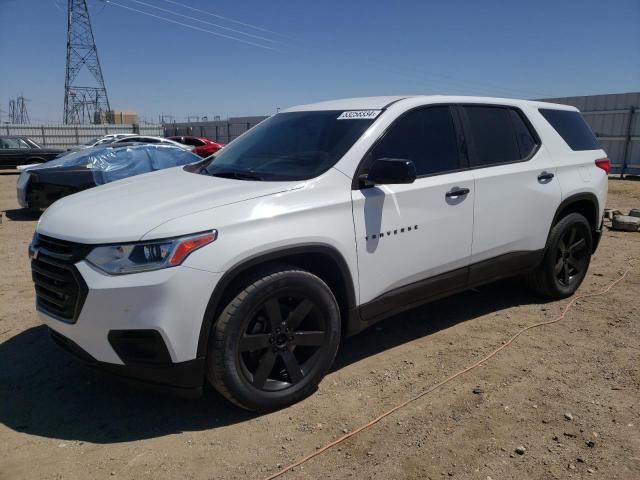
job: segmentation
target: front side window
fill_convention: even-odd
[[[197,173],[241,180],[270,181],[304,180],[316,177],[335,165],[340,159],[373,122],[373,118],[349,118],[340,111],[306,111],[281,113],[269,118],[248,131],[241,137],[224,148],[213,158],[198,167]]]
[[[528,157],[536,147],[536,142],[528,128],[518,113],[513,109],[503,107],[483,106],[465,106],[464,109],[467,116],[475,149],[475,155],[471,156],[470,162],[472,166],[486,166],[520,161]]]
[[[456,170],[460,168],[460,163],[455,126],[448,106],[426,108],[412,111],[400,118],[389,130],[375,147],[372,152],[372,159],[391,158],[411,160],[415,164],[417,176],[424,176]]]
[[[23,143],[20,139],[16,138],[12,138],[8,137],[10,138],[5,138],[2,140],[3,148],[8,149],[30,148]]]

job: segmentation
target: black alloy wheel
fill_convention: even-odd
[[[326,323],[313,301],[297,292],[288,289],[274,296],[258,307],[255,315],[251,318],[243,335],[239,340],[238,353],[242,372],[254,387],[267,391],[277,391],[289,388],[303,380],[312,370],[324,348],[325,351],[329,340]]]
[[[586,232],[577,225],[574,225],[566,231],[558,243],[554,273],[559,284],[565,287],[570,287],[572,283],[582,278],[587,266],[588,266],[590,253],[587,249],[587,236],[590,232]]]
[[[527,275],[527,280],[531,288],[546,297],[554,299],[565,298],[575,293],[586,275],[591,260],[593,240],[592,227],[584,216],[579,213],[571,213],[560,219],[551,229],[542,262],[536,270]]]
[[[337,302],[330,288],[318,277],[307,271],[287,266],[274,266],[252,276],[227,303],[215,322],[209,344],[207,376],[214,387],[225,397],[241,407],[255,411],[271,411],[294,403],[313,393],[333,362],[339,345],[341,325],[340,314]]]

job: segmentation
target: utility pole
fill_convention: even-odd
[[[16,97],[16,99],[10,99],[9,104],[9,122],[13,124],[28,124],[30,123],[27,109],[26,104],[27,100],[23,95]]]
[[[18,96],[17,99],[17,107],[19,116],[18,119],[18,124],[28,124],[30,123],[26,105],[27,98],[26,100],[24,96]]]
[[[112,119],[108,118],[111,110],[96,47],[86,0],[68,0],[68,24],[64,108],[63,123],[68,124],[93,123],[113,123]],[[84,68],[90,74],[88,84],[79,80],[79,75]]]
[[[16,116],[15,100],[10,98],[9,103],[9,114],[8,112],[9,118],[9,123],[14,124],[15,124]]]

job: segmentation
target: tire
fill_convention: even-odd
[[[261,272],[227,304],[215,323],[209,343],[207,377],[215,389],[234,404],[249,410],[263,412],[279,409],[299,401],[312,394],[333,363],[340,341],[341,320],[337,301],[328,286],[318,277],[306,271],[285,265]]]
[[[578,213],[571,213],[560,220],[551,229],[543,259],[537,270],[530,274],[527,278],[528,283],[535,291],[548,298],[557,299],[565,298],[573,295],[583,281],[589,267],[593,244],[592,231],[590,224],[584,216]]]

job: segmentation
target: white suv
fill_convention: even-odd
[[[137,176],[67,197],[55,203],[41,217],[30,250],[39,316],[50,328],[54,339],[89,362],[137,380],[190,393],[201,392],[205,376],[222,395],[243,408],[262,411],[283,407],[311,394],[331,366],[342,337],[355,334],[375,322],[428,301],[502,278],[523,274],[539,293],[555,299],[572,295],[583,280],[599,239],[606,198],[608,159],[576,108],[539,102],[475,97],[414,96],[346,99],[291,108],[260,123],[211,158],[189,166]]]

